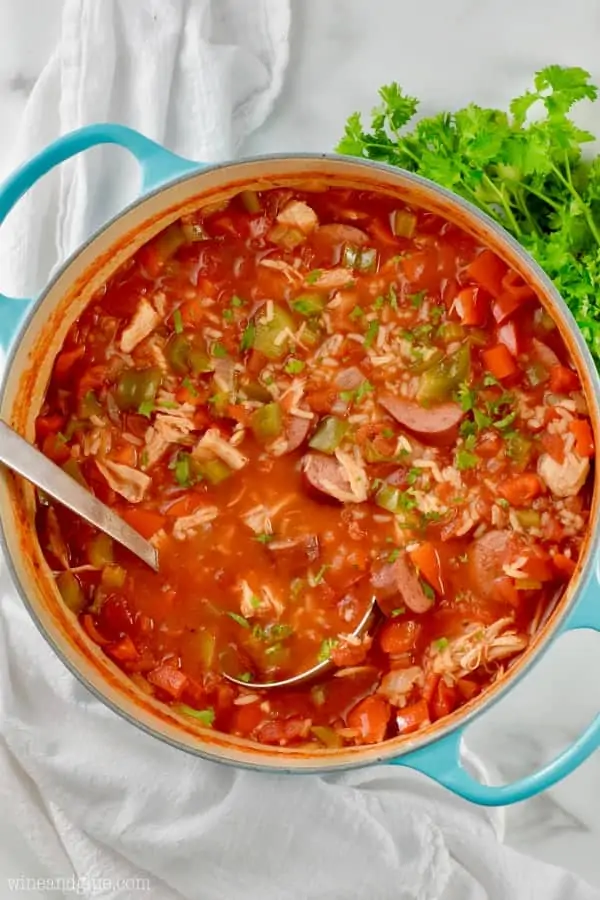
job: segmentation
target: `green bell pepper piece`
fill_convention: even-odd
[[[281,408],[279,404],[275,402],[270,402],[261,407],[254,412],[251,417],[250,426],[256,439],[262,443],[267,443],[280,435],[283,430],[283,416]]]
[[[444,402],[450,399],[454,391],[469,377],[471,365],[469,345],[464,344],[453,355],[445,357],[434,366],[422,374],[417,394],[417,401],[424,406]]]
[[[348,422],[333,416],[328,416],[321,421],[315,433],[309,442],[310,448],[332,455],[342,442],[350,427]]]
[[[318,315],[324,310],[326,303],[326,298],[321,294],[314,292],[306,292],[299,295],[292,301],[291,305],[293,310],[301,315],[309,317]]]
[[[65,571],[58,574],[56,578],[56,583],[59,591],[65,604],[73,613],[78,614],[85,608],[86,602],[84,591],[78,579],[72,572]]]
[[[289,342],[289,335],[281,335],[287,330],[293,332],[295,328],[294,321],[287,311],[278,305],[274,304],[272,317],[270,321],[266,320],[263,309],[259,314],[255,322],[255,331],[253,345],[254,349],[262,353],[270,359],[279,359],[288,352]]]
[[[115,399],[120,410],[125,411],[138,409],[142,403],[153,403],[162,379],[162,373],[158,367],[151,367],[142,370],[128,369],[121,372],[117,380]]]

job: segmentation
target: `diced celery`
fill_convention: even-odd
[[[264,307],[259,313],[255,323],[255,330],[253,348],[262,353],[270,359],[279,359],[287,353],[289,345],[289,336],[288,332],[293,333],[295,326],[292,318],[287,311],[274,303],[271,319],[267,320]]]
[[[191,243],[198,242],[210,239],[208,235],[201,224],[197,223],[182,223],[182,230],[186,243]]]
[[[58,574],[56,578],[56,583],[59,591],[65,604],[73,613],[78,614],[84,609],[86,602],[84,591],[78,579],[72,572],[65,571]]]
[[[207,460],[195,460],[195,467],[200,475],[208,481],[213,486],[217,485],[229,477],[232,473],[231,469],[220,459],[215,458]]]
[[[349,423],[345,420],[340,419],[334,416],[329,416],[321,421],[315,433],[309,442],[311,448],[327,454],[333,454],[342,442],[349,428]]]
[[[312,726],[310,730],[313,735],[326,747],[332,749],[343,747],[343,741],[341,737],[333,728],[326,726]]]
[[[527,368],[526,372],[529,383],[534,387],[544,383],[549,380],[549,373],[543,364],[539,363],[533,363]]]
[[[293,250],[300,244],[306,240],[306,235],[299,229],[284,224],[278,223],[271,228],[267,236],[270,241],[289,250]]]
[[[176,222],[171,225],[155,239],[154,246],[161,259],[165,262],[169,260],[186,241],[186,237],[180,222]]]
[[[540,513],[536,510],[528,509],[515,510],[516,516],[521,526],[526,529],[540,527],[541,519]]]
[[[450,321],[444,323],[439,327],[438,332],[439,338],[445,343],[452,343],[456,341],[461,341],[465,335],[465,327],[459,323]]]
[[[167,343],[165,349],[165,355],[173,371],[179,374],[185,374],[189,369],[188,363],[191,346],[188,337],[183,333],[174,333]]]
[[[279,404],[275,402],[270,402],[259,408],[252,415],[250,424],[254,435],[257,440],[263,443],[269,442],[280,435],[283,429],[283,417],[281,408]]]
[[[528,464],[531,457],[533,445],[531,440],[517,432],[509,437],[507,445],[507,455],[515,464],[521,468],[525,468]]]
[[[317,315],[321,313],[325,307],[327,298],[315,292],[306,292],[299,295],[293,300],[291,305],[294,311],[304,316],[308,317]]]
[[[252,190],[245,190],[241,192],[240,197],[243,205],[247,212],[254,214],[259,213],[261,210],[260,200],[256,192]]]
[[[114,560],[114,549],[112,539],[104,533],[98,533],[89,543],[87,549],[87,553],[90,564],[96,568],[101,569],[108,565],[112,564]]]
[[[142,403],[150,403],[154,400],[162,379],[162,373],[157,366],[144,369],[128,369],[121,372],[117,380],[115,397],[117,405],[123,411],[138,409]]]
[[[267,388],[263,386],[260,382],[256,381],[243,386],[241,389],[246,397],[250,400],[258,402],[268,403],[272,398],[270,393]]]
[[[63,472],[64,471],[85,488],[89,487],[87,482],[83,476],[79,462],[73,458],[71,458],[62,465]]]
[[[359,270],[363,272],[374,271],[377,265],[377,251],[372,248],[360,248],[350,244],[346,244],[343,251],[342,260],[342,264],[346,267]]]
[[[387,484],[385,484],[380,487],[375,496],[375,503],[382,508],[390,512],[395,514],[401,511],[405,507],[401,500],[402,493],[399,489]]]
[[[88,419],[93,415],[102,416],[104,411],[102,406],[94,392],[90,390],[80,399],[78,407],[78,416],[83,419]]]
[[[409,366],[410,371],[415,374],[421,374],[431,369],[439,363],[443,357],[442,351],[436,348],[435,351],[425,358],[416,358]]]
[[[101,576],[101,583],[103,587],[110,589],[118,589],[123,587],[125,583],[127,574],[125,569],[118,565],[114,564],[109,564],[103,568]]]
[[[416,215],[406,210],[396,210],[392,215],[392,231],[394,235],[411,239],[416,232],[417,219]]]
[[[214,370],[214,363],[205,351],[195,347],[192,347],[189,352],[188,357],[188,363],[189,367],[194,374],[203,374]]]

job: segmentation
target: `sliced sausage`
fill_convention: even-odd
[[[469,549],[468,565],[471,584],[481,599],[488,600],[498,599],[498,580],[506,578],[503,566],[518,557],[521,542],[518,536],[508,530],[493,530],[474,540]]]
[[[465,414],[457,403],[448,402],[429,408],[421,407],[418,403],[385,393],[378,396],[378,402],[393,418],[409,431],[430,443],[450,443],[455,440],[458,428]]]
[[[400,598],[397,606],[404,605],[413,612],[420,614],[428,611],[435,601],[435,597],[428,597],[425,593],[414,568],[410,563],[407,554],[403,552],[393,563],[386,562],[375,564],[371,572],[371,584],[376,594],[378,601],[385,601],[394,597]]]
[[[338,458],[334,458],[318,453],[308,453],[303,457],[302,468],[307,486],[313,491],[318,493],[321,497],[325,496],[343,503],[351,503],[364,502],[367,497],[365,486],[361,480],[355,480],[353,485],[348,466],[344,466]]]
[[[361,370],[356,367],[352,366],[343,370],[336,375],[334,382],[337,388],[341,390],[354,390],[366,380]]]
[[[297,449],[307,438],[310,432],[314,422],[314,415],[312,419],[302,418],[296,416],[290,415],[285,426],[285,436],[287,443],[287,453]]]

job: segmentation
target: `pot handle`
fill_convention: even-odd
[[[432,744],[395,759],[391,763],[408,767],[423,773],[463,798],[485,806],[498,806],[511,804],[534,796],[550,787],[568,775],[600,747],[600,712],[575,742],[539,771],[511,784],[498,786],[481,784],[469,774],[460,761],[460,746],[464,728],[459,728]],[[589,579],[572,613],[558,634],[575,629],[588,628],[600,631],[600,593],[598,581],[596,576]]]
[[[103,144],[116,144],[130,151],[139,162],[142,174],[141,193],[145,194],[167,181],[192,170],[202,168],[202,164],[196,163],[176,155],[134,130],[120,124],[103,123],[87,126],[60,137],[10,175],[0,187],[0,224],[23,195],[44,175],[57,165],[85,150]],[[0,348],[7,350],[33,303],[32,299],[13,298],[0,294]]]

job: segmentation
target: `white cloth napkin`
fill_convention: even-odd
[[[385,766],[327,778],[268,776],[210,764],[165,746],[125,723],[87,693],[49,650],[24,610],[3,566],[0,576],[0,805],[11,825],[3,845],[16,859],[8,889],[11,897],[98,897],[131,900],[147,896],[161,900],[505,900],[589,900],[600,895],[565,872],[525,859],[502,845],[503,816],[468,805],[407,770]],[[61,133],[90,122],[115,119],[137,128],[183,155],[208,161],[232,157],[242,140],[265,120],[281,87],[288,56],[289,5],[284,0],[65,0],[61,41],[33,92],[15,148],[16,157],[24,159]],[[134,193],[135,172],[114,150],[103,150],[79,159],[42,183],[19,207],[0,246],[4,290],[26,295],[111,212]],[[32,860],[25,871],[17,861],[26,850]]]

